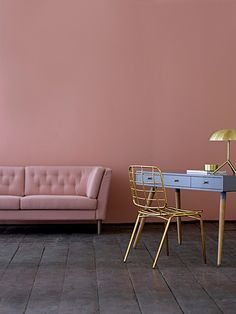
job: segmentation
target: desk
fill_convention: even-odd
[[[218,243],[217,265],[220,266],[222,259],[222,254],[224,231],[225,210],[226,206],[226,192],[236,192],[236,176],[220,175],[205,175],[177,173],[163,173],[164,183],[166,188],[170,188],[175,189],[176,207],[181,207],[181,197],[180,193],[181,189],[194,190],[206,191],[211,192],[216,192],[220,193],[219,218]],[[148,181],[152,180],[148,174],[144,178],[145,183],[149,186]],[[180,224],[178,224],[179,232],[180,230]],[[179,238],[179,242],[181,241]]]

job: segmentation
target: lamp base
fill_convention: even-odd
[[[236,169],[233,165],[229,159],[227,160],[216,169],[213,173],[214,174],[220,169],[227,164],[228,164],[232,171],[235,176],[236,172]]]

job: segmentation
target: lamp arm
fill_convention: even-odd
[[[227,143],[227,160],[230,160],[230,140],[228,140]]]

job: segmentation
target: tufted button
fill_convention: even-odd
[[[5,185],[10,185],[10,182],[8,177],[4,176],[2,180],[2,183]]]

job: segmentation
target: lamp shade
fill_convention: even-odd
[[[236,129],[224,129],[216,131],[211,135],[211,136],[209,140],[212,141],[227,141],[236,140]]]

